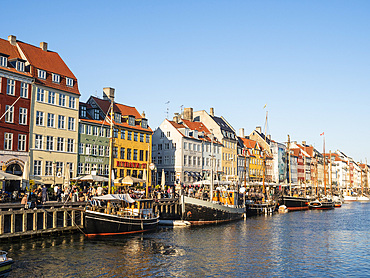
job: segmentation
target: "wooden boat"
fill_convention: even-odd
[[[7,252],[3,251],[0,251],[0,278],[7,277],[9,277],[8,276],[12,270],[12,264],[14,263],[13,259],[7,257]]]
[[[312,200],[312,199],[308,197],[292,196],[282,196],[281,201],[281,205],[285,205],[289,211],[308,210],[309,208],[309,204]]]
[[[251,216],[264,215],[271,215],[276,209],[276,203],[272,201],[262,202],[256,202],[249,200],[247,200],[246,205],[246,213],[247,217]]]
[[[133,199],[127,194],[110,194],[101,196],[95,197],[96,205],[91,205],[85,212],[84,231],[87,236],[124,234],[139,233],[149,231],[156,229],[159,222],[159,216],[153,214],[153,205],[154,201],[151,199]],[[101,202],[107,202],[107,206],[101,206]]]
[[[245,207],[243,204],[239,205],[238,202],[238,191],[234,190],[230,190],[218,188],[215,191],[213,195],[212,201],[208,200],[204,200],[192,197],[182,195],[180,199],[182,207],[182,216],[183,220],[188,221],[193,225],[197,225],[216,224],[242,219],[245,212]]]

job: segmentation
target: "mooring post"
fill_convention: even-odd
[[[22,232],[26,232],[27,230],[27,212],[25,211],[23,211],[22,220]]]

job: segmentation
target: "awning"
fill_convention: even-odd
[[[116,184],[120,184],[133,185],[135,183],[141,183],[146,182],[146,180],[133,177],[129,176],[127,176],[123,178],[122,177],[114,180],[115,185]]]
[[[94,175],[89,174],[91,175],[82,176],[74,178],[73,178],[70,180],[77,181],[82,181],[99,182],[108,182],[109,180],[110,179],[102,176]]]
[[[0,180],[22,180],[22,177],[15,175],[10,174],[5,172],[0,171]]]
[[[135,201],[135,200],[131,198],[129,194],[107,194],[109,195],[95,196],[92,198],[96,200],[101,200],[115,202],[119,202],[123,201],[129,203],[134,203]]]

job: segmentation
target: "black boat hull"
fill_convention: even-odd
[[[139,233],[154,230],[158,227],[159,218],[158,217],[146,219],[144,218],[136,218],[126,217],[115,215],[111,215],[103,213],[92,211],[85,211],[84,228],[85,233],[87,236],[106,235],[113,235],[124,234]]]
[[[326,202],[314,201],[309,204],[309,209],[314,210],[325,210],[334,209],[335,207],[335,206],[334,202]]]
[[[283,196],[282,198],[281,205],[285,205],[289,211],[308,210],[309,208],[308,206],[311,200],[309,198],[301,197],[297,197]]]
[[[228,222],[236,220],[242,219],[245,212],[245,208],[239,207],[240,208],[229,207],[204,201],[189,197],[185,197],[185,212],[183,216],[183,220],[189,221],[193,225],[199,225],[216,224]]]
[[[246,213],[247,217],[261,215],[271,214],[275,211],[276,207],[275,205],[269,204],[247,204],[246,207]]]

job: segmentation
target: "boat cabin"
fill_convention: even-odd
[[[212,202],[218,202],[226,206],[235,207],[238,205],[238,196],[239,196],[237,191],[233,190],[220,189],[216,189],[213,194]]]

